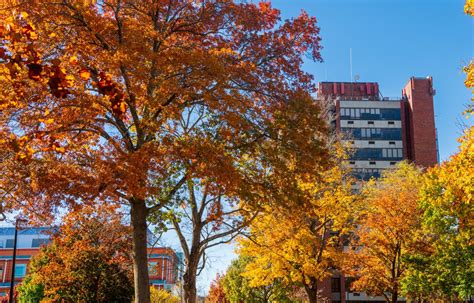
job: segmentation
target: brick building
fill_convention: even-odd
[[[343,133],[343,138],[348,141],[353,150],[349,159],[353,173],[359,180],[367,180],[373,177],[378,178],[383,170],[392,167],[398,162],[405,159],[424,167],[434,166],[438,161],[438,157],[433,98],[435,94],[431,77],[423,78],[411,77],[401,92],[401,96],[396,98],[383,98],[380,92],[378,82],[325,82],[319,83],[318,92],[318,99],[334,102],[334,116],[333,125],[336,130]],[[341,274],[335,273],[332,278],[321,281],[322,297],[326,298],[333,302],[361,303],[366,302],[384,302],[384,297],[369,297],[363,293],[350,292],[350,279]]]
[[[148,249],[150,276],[150,284],[156,287],[169,290],[175,285],[179,278],[179,270],[182,263],[179,259],[178,254],[170,248],[160,247],[149,247]],[[14,281],[15,285],[19,284],[28,272],[28,265],[32,257],[38,254],[42,245],[50,243],[50,228],[27,228],[18,231],[16,260],[15,265],[15,277]],[[12,227],[0,227],[0,297],[6,296],[9,291],[11,278],[13,255],[14,235],[15,229]]]
[[[432,78],[418,78],[412,77],[403,89],[401,97],[397,98],[385,98],[380,95],[378,83],[371,82],[359,83],[337,82],[323,82],[319,84],[318,98],[328,98],[334,101],[335,109],[335,126],[338,131],[342,132],[353,148],[353,152],[350,158],[350,164],[355,175],[360,179],[368,179],[373,176],[378,178],[382,170],[391,167],[401,160],[406,159],[424,167],[435,165],[437,161],[437,148],[433,101],[434,91]]]

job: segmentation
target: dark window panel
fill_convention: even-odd
[[[341,108],[340,113],[340,120],[353,120],[355,119],[360,120],[401,120],[401,113],[400,109],[395,108],[395,109],[369,108]]]

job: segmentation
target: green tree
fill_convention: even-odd
[[[223,278],[223,285],[226,298],[232,303],[238,303],[242,302],[251,303],[284,302],[294,302],[289,298],[293,290],[287,286],[285,286],[278,280],[273,281],[273,283],[267,285],[256,287],[251,287],[247,278],[241,275],[245,272],[245,268],[250,262],[252,258],[240,255],[237,259],[233,260],[224,277]]]
[[[420,193],[420,203],[424,236],[429,240],[430,248],[427,252],[411,255],[409,273],[403,283],[404,290],[409,296],[418,297],[428,297],[434,294],[450,297],[456,299],[468,299],[474,292],[474,248],[473,244],[474,234],[474,222],[472,218],[474,197],[474,126],[465,131],[465,135],[459,140],[461,143],[459,152],[447,161],[427,172],[423,186]]]
[[[28,275],[23,281],[17,288],[19,294],[18,301],[20,303],[36,303],[41,301],[44,297],[44,287],[42,284],[32,283],[32,275]],[[32,270],[30,266],[30,271]],[[34,263],[29,263],[32,264]]]

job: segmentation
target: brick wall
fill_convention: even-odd
[[[406,109],[405,111],[406,115],[405,119],[407,126],[405,130],[407,154],[407,158],[419,165],[426,167],[432,166],[437,163],[437,152],[436,135],[434,115],[434,106],[433,97],[435,93],[433,87],[433,82],[431,77],[425,78],[419,78],[411,77],[402,92],[403,96],[407,98]]]

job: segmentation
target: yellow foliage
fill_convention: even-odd
[[[474,0],[466,0],[466,2],[464,8],[464,12],[469,15],[474,16]]]
[[[153,303],[179,303],[180,301],[178,297],[174,296],[168,291],[162,289],[158,289],[154,287],[150,287],[150,302]]]
[[[251,225],[251,234],[249,239],[240,239],[240,254],[252,257],[252,261],[247,266],[244,275],[249,281],[250,286],[254,287],[268,285],[277,279],[288,285],[296,283],[310,287],[316,287],[317,281],[331,275],[331,268],[336,268],[341,263],[342,253],[342,239],[356,222],[356,217],[359,211],[357,201],[351,191],[351,183],[345,180],[347,171],[343,168],[337,165],[322,173],[322,180],[306,180],[300,182],[299,187],[304,194],[304,199],[290,209],[284,211],[280,211],[268,208]]]
[[[420,248],[422,244],[417,237],[421,229],[421,211],[418,207],[417,201],[422,183],[422,175],[421,170],[406,162],[400,162],[395,169],[385,172],[381,179],[369,181],[362,191],[365,198],[365,212],[364,219],[356,232],[357,238],[345,270],[353,276],[361,277],[353,284],[353,288],[375,295],[383,296],[387,293],[395,294],[400,291],[399,284],[405,270],[406,266],[403,262],[403,257],[408,253]]]

